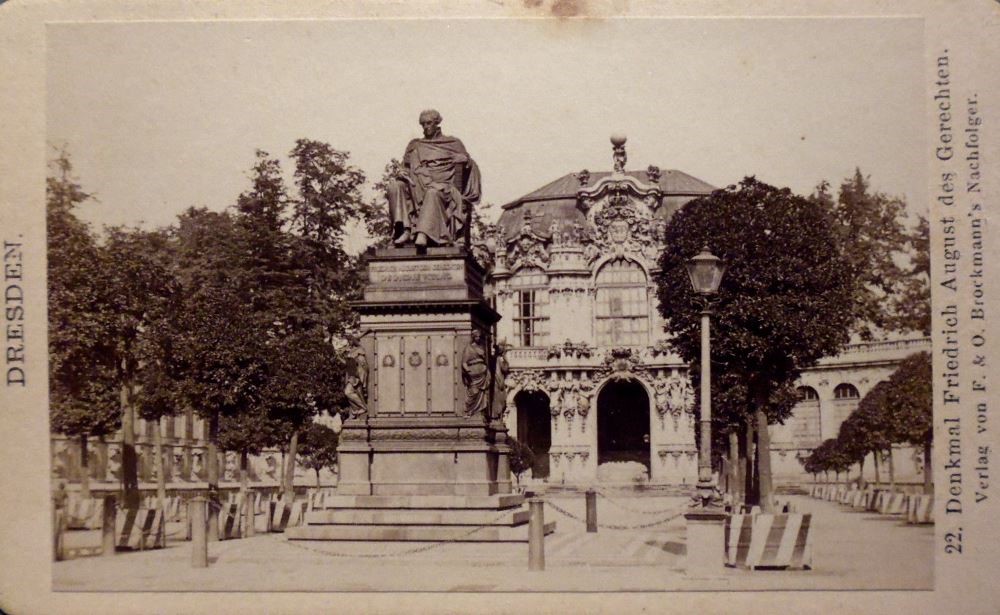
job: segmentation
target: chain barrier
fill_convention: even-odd
[[[440,547],[444,545],[459,542],[481,530],[491,526],[496,522],[508,515],[510,511],[504,511],[487,524],[477,526],[457,537],[441,541],[437,541],[418,547],[392,553],[358,554],[318,549],[304,544],[300,544],[294,541],[282,540],[276,535],[270,538],[276,541],[298,549],[312,552],[331,557],[346,558],[358,558],[375,559],[395,557],[415,554],[429,551]]]
[[[656,515],[661,515],[675,510],[674,508],[670,508],[661,510],[643,510],[631,508],[620,503],[601,491],[595,490],[596,493],[602,498],[610,502],[623,510],[637,514]]]
[[[667,523],[683,515],[683,511],[679,512],[672,510],[670,516],[647,523],[633,525],[617,524],[608,524],[598,523],[597,527],[614,530],[633,530],[646,529]],[[547,499],[546,504],[563,515],[578,522],[586,524],[586,520],[562,508],[551,501]]]

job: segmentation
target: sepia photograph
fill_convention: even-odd
[[[358,0],[348,3],[0,0],[0,240],[3,244],[3,385],[0,389],[0,611],[14,613],[653,613],[988,613],[996,609],[999,523],[993,493],[992,371],[998,355],[991,220],[997,188],[1000,4],[993,0],[698,2],[643,0]]]
[[[50,479],[54,591],[417,591],[452,592],[934,589],[934,495],[929,227],[925,156],[922,20],[876,19],[462,20],[66,23],[47,26],[46,201]]]

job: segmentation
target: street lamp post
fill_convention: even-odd
[[[693,289],[703,298],[704,306],[701,312],[701,342],[700,423],[701,427],[699,455],[697,493],[701,506],[708,506],[716,493],[711,466],[711,377],[710,354],[710,298],[717,294],[725,269],[725,264],[705,246],[700,253],[691,259],[686,265]]]
[[[710,299],[717,294],[725,269],[723,262],[711,253],[706,245],[700,253],[687,262],[686,266],[694,291],[702,297],[704,304],[701,314],[701,343],[700,424],[701,428],[696,501],[685,517],[687,521],[687,573],[696,576],[715,575],[721,569],[725,550],[724,531],[725,513],[716,505],[719,500],[711,469],[711,388],[710,355]]]

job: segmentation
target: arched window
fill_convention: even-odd
[[[513,321],[515,344],[523,347],[544,346],[547,338],[548,330],[547,297],[547,276],[541,271],[537,269],[521,269],[511,281],[510,286],[513,291],[515,303]]]
[[[835,399],[858,399],[860,396],[856,387],[848,383],[843,383],[834,388],[834,395]]]
[[[624,258],[619,258],[605,264],[596,275],[597,292],[595,314],[596,341],[598,346],[638,346],[648,344],[649,336],[649,308],[646,274],[638,264]]]
[[[798,397],[800,401],[814,401],[819,399],[818,393],[812,387],[806,386],[801,386],[797,388]]]

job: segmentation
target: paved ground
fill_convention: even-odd
[[[597,534],[587,534],[583,524],[555,509],[583,518],[583,497],[552,496],[546,507],[546,520],[557,520],[557,531],[546,539],[546,570],[538,572],[527,571],[527,544],[348,543],[287,541],[279,534],[210,544],[210,568],[198,570],[190,568],[190,544],[171,540],[167,549],[105,557],[84,557],[54,564],[54,590],[209,591],[652,591],[687,589],[929,589],[933,586],[932,526],[907,526],[899,518],[852,511],[837,504],[799,496],[791,498],[800,511],[813,513],[813,571],[749,571],[721,568],[714,578],[689,578],[684,571],[685,537],[683,517],[675,517],[686,501],[670,497],[615,497],[598,499],[600,523],[641,528],[624,530],[603,528]],[[98,532],[70,532],[67,545],[99,544]],[[171,524],[167,531],[179,534],[180,524]]]

